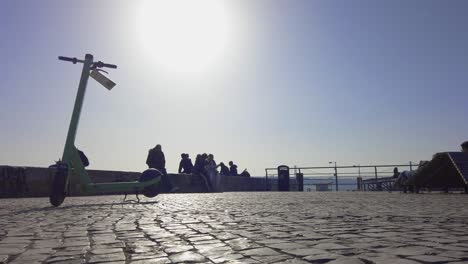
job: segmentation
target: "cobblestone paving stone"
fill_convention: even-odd
[[[142,264],[167,263],[343,263],[351,264],[386,263],[408,264],[415,263],[468,263],[468,195],[454,194],[428,194],[416,195],[392,193],[230,193],[208,194],[167,194],[144,200],[140,203],[122,203],[122,196],[79,197],[67,198],[60,208],[51,208],[46,198],[0,200],[0,263],[138,263]]]

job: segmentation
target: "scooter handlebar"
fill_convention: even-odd
[[[117,67],[117,65],[103,63],[103,67],[111,68],[116,69]]]
[[[71,62],[75,64],[78,62],[82,62],[83,61],[76,59],[78,58],[72,58],[61,56],[59,56],[58,59],[60,60],[67,61]]]
[[[105,67],[110,68],[116,69],[117,67],[117,65],[110,64],[104,63],[100,61],[94,63],[94,67],[101,68]],[[82,63],[85,61],[77,59],[76,57],[74,58],[67,57],[63,56],[59,56],[58,59],[60,60],[72,62],[74,64],[76,64],[78,62]]]
[[[99,60],[96,64],[96,67],[102,68],[103,67],[111,68],[116,69],[117,67],[117,65],[110,64],[104,63],[100,61]]]
[[[68,57],[60,56],[57,58],[60,60],[69,61],[73,61],[73,59]]]

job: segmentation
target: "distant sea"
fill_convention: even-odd
[[[334,191],[335,191],[335,181],[334,179],[326,178],[323,179],[317,178],[312,180],[310,179],[304,179],[304,191],[312,191],[312,192],[316,191],[316,186],[312,184],[324,184],[331,183],[330,187],[329,188]],[[342,179],[338,178],[338,190],[341,191],[350,191],[357,190],[357,181],[355,177],[354,179],[350,178]]]

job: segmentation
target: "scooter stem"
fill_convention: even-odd
[[[93,56],[90,54],[86,54],[81,77],[77,94],[75,102],[72,116],[69,127],[65,146],[62,158],[62,161],[70,165],[71,160],[73,159],[75,148],[74,144],[78,126],[86,89],[88,78],[89,80],[89,72],[93,62]]]

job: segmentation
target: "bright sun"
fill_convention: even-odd
[[[228,50],[232,34],[232,21],[224,1],[216,0],[151,0],[143,1],[138,14],[139,42],[144,46],[144,52],[153,60],[168,71],[179,73],[200,73],[218,66],[222,60],[223,55]]]

